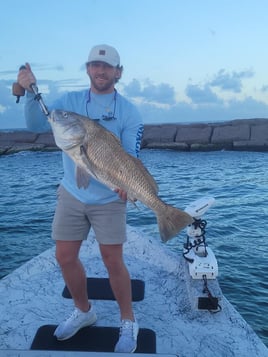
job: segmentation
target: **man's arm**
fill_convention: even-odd
[[[51,130],[51,128],[46,117],[42,112],[38,102],[35,98],[35,94],[33,92],[31,88],[31,84],[36,84],[36,79],[30,67],[29,63],[26,63],[24,68],[19,71],[18,78],[18,82],[26,91],[26,101],[24,109],[24,112],[26,123],[28,129],[34,132],[46,132]]]
[[[136,108],[135,106],[131,105],[129,109],[129,112],[123,130],[121,134],[121,143],[126,152],[135,157],[138,157],[140,149],[142,138],[144,127],[143,122],[141,116],[139,112]]]

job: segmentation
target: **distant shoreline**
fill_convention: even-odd
[[[257,118],[255,119],[239,119],[225,122],[211,123],[198,123],[182,124],[178,123],[162,124],[145,124],[141,148],[170,149],[181,151],[213,151],[220,150],[243,151],[253,151],[268,152],[268,119]],[[55,143],[52,133],[50,132],[40,134],[31,132],[26,129],[2,129],[0,132],[0,155],[12,154],[21,151],[52,151],[59,150]]]

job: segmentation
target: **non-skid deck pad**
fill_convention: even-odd
[[[104,352],[113,352],[114,348],[119,336],[119,327],[106,327],[94,326],[82,328],[76,335],[69,339],[64,341],[58,341],[53,334],[57,326],[55,325],[44,325],[38,329],[31,346],[31,350],[77,351]],[[156,339],[155,332],[149,329],[140,328],[138,336],[136,353],[156,353]]]
[[[114,295],[110,286],[109,279],[107,278],[87,278],[87,290],[89,299],[104,300],[115,300]],[[144,299],[144,287],[145,285],[144,281],[136,279],[131,279],[132,293],[132,301],[140,301]],[[70,292],[65,285],[62,295],[65,298],[71,298]]]

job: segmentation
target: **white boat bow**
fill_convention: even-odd
[[[251,328],[223,295],[216,278],[211,286],[213,292],[218,296],[221,307],[221,311],[217,313],[212,313],[206,310],[199,310],[193,306],[194,296],[203,282],[199,280],[194,282],[189,273],[188,262],[180,255],[154,237],[144,236],[142,232],[128,226],[128,241],[125,245],[125,261],[128,267],[132,279],[142,279],[145,283],[145,295],[142,301],[133,302],[135,313],[141,328],[147,328],[153,330],[156,335],[156,351],[159,356],[202,357],[227,357],[231,356],[244,357],[263,357],[268,356],[268,351],[266,347]],[[56,261],[54,248],[51,248],[26,263],[9,275],[0,280],[0,294],[1,298],[0,311],[0,356],[69,356],[69,352],[55,352],[43,351],[42,355],[35,351],[30,351],[31,344],[39,327],[48,324],[57,324],[74,309],[72,300],[63,298],[62,293],[64,285],[60,270]],[[89,277],[107,277],[107,273],[100,257],[98,245],[91,233],[88,240],[83,243],[80,256]],[[119,326],[119,314],[117,305],[115,301],[105,301],[93,300],[98,315],[97,326]],[[86,355],[105,357],[110,353],[92,353]],[[85,355],[76,351],[72,356]]]

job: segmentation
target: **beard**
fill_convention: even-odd
[[[114,90],[114,86],[115,82],[114,78],[108,78],[105,76],[99,76],[97,77],[89,76],[91,81],[91,87],[95,89],[97,91],[101,93],[106,93],[111,91]]]

